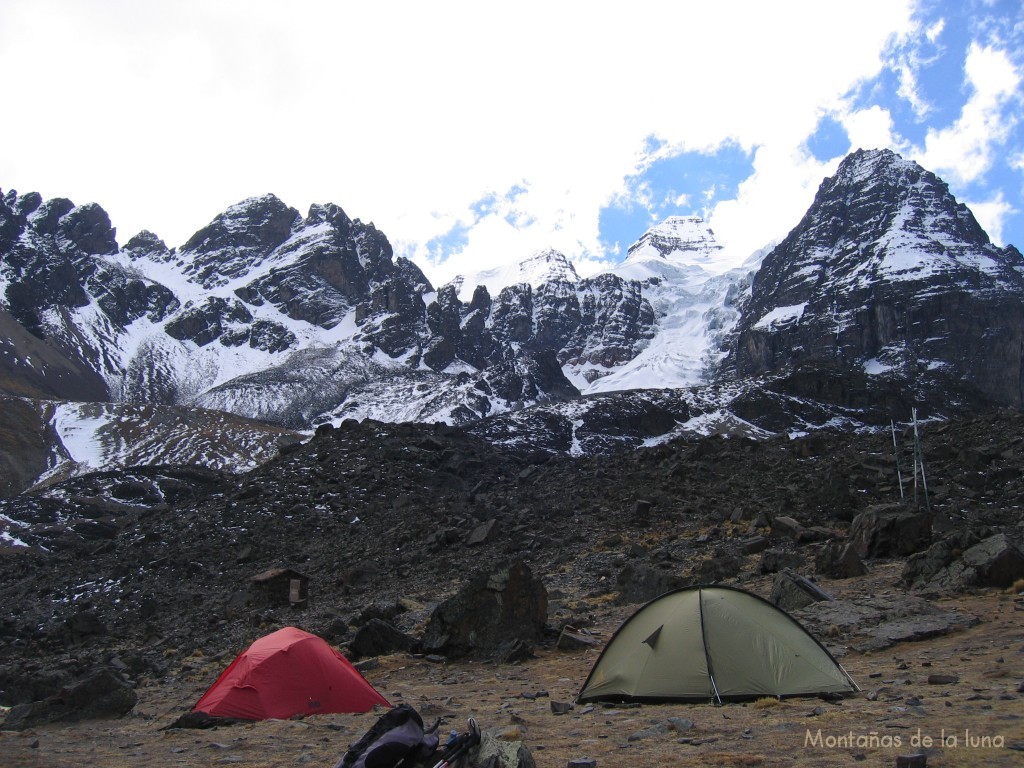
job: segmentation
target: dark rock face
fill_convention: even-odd
[[[580,288],[583,298],[578,310],[580,321],[568,339],[560,356],[561,362],[588,362],[608,367],[632,359],[647,341],[654,336],[655,315],[650,303],[643,296],[640,284],[635,281],[627,281],[615,275],[603,274],[581,282]]]
[[[825,545],[814,561],[816,572],[831,578],[849,578],[861,576],[867,573],[867,568],[852,545],[848,543],[842,544],[833,542]]]
[[[95,401],[109,400],[110,393],[104,380],[90,365],[76,356],[68,354],[64,348],[32,334],[8,312],[0,309],[0,393],[17,397]],[[4,446],[14,456],[17,452],[8,441]]]
[[[238,301],[230,301],[216,297],[207,300],[203,305],[188,308],[165,326],[166,333],[176,339],[193,341],[199,346],[203,346],[219,338],[229,325],[244,325],[254,320],[245,305]]]
[[[354,638],[348,645],[350,652],[359,657],[369,657],[387,654],[399,651],[408,651],[414,646],[415,642],[413,638],[399,630],[387,622],[377,618],[372,618],[362,627],[358,630]]]
[[[0,398],[0,443],[8,448],[0,454],[0,498],[13,495],[23,490],[47,468],[48,451],[39,413],[25,400],[18,398]]]
[[[65,397],[88,400],[107,396],[105,384],[98,388],[93,381],[109,371],[113,350],[105,347],[114,339],[103,334],[83,334],[73,313],[88,306],[93,297],[107,319],[107,328],[122,329],[140,316],[161,319],[178,306],[172,291],[121,266],[109,257],[117,253],[116,234],[105,211],[96,204],[77,206],[63,198],[43,202],[36,192],[20,197],[12,191],[0,200],[0,268],[7,283],[4,301],[10,314],[27,332],[44,341],[66,360],[61,367],[79,367],[78,391],[72,394],[70,377],[65,379]]]
[[[1024,336],[1024,261],[1015,247],[996,248],[965,206],[955,200],[941,179],[888,151],[858,151],[844,160],[835,176],[824,181],[805,217],[765,259],[755,278],[729,355],[739,377],[805,367],[801,385],[838,404],[857,407],[863,403],[859,388],[835,390],[814,369],[831,365],[872,387],[889,379],[905,389],[961,381],[969,385],[956,393],[962,398],[1020,407],[1024,402],[1021,349]],[[948,405],[933,395],[929,406]]]
[[[990,587],[1005,588],[1024,577],[1024,551],[1013,539],[1002,533],[981,538],[976,531],[961,531],[935,543],[927,550],[908,560],[903,573],[904,582],[916,588],[930,588],[956,591],[976,587]]]
[[[286,240],[300,216],[296,210],[287,206],[272,194],[239,203],[218,216],[207,226],[195,233],[181,248],[181,262],[185,272],[206,288],[224,284],[228,279],[243,274],[254,265],[261,263],[274,249]]]
[[[116,230],[112,227],[108,214],[93,202],[70,210],[60,219],[60,232],[85,254],[96,255],[117,253]]]
[[[887,505],[866,510],[855,517],[850,527],[849,540],[858,556],[871,558],[909,555],[924,550],[931,544],[932,532],[932,516],[928,513],[907,508],[902,505]]]
[[[539,639],[546,625],[547,609],[547,592],[543,584],[524,563],[518,561],[493,572],[480,572],[454,597],[440,604],[430,618],[422,640],[424,650],[454,657],[471,657],[486,658],[504,655],[517,644],[532,647]]]
[[[306,220],[293,222],[294,230],[286,242],[277,243],[274,258],[282,264],[236,289],[236,296],[257,307],[267,301],[289,317],[328,329],[336,326],[353,307],[359,307],[357,322],[365,323],[376,319],[375,329],[381,325],[393,328],[395,323],[386,319],[397,313],[406,321],[420,322],[422,313],[421,293],[429,288],[429,283],[416,266],[403,259],[393,260],[392,248],[384,235],[372,226],[349,218],[340,207],[330,204],[312,206]],[[364,334],[372,340],[373,333],[368,327]]]
[[[427,322],[432,335],[425,361],[436,370],[441,370],[457,358],[479,368],[490,366],[509,356],[509,348],[514,346],[527,353],[556,353],[559,365],[589,363],[610,367],[632,359],[654,335],[655,315],[650,303],[643,298],[641,284],[608,274],[585,280],[558,277],[535,287],[526,283],[506,287],[492,300],[485,286],[478,286],[469,305],[461,303],[454,285],[444,286],[427,309]]]
[[[54,695],[38,701],[18,705],[12,708],[3,724],[5,730],[20,731],[50,723],[119,717],[128,713],[138,703],[138,697],[134,690],[110,670],[100,670],[85,679],[69,685]]]

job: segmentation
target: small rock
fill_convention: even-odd
[[[556,715],[566,714],[573,709],[573,704],[566,702],[551,701],[550,706],[551,712]]]
[[[897,768],[926,768],[927,764],[927,760],[926,755],[922,753],[912,755],[898,756],[896,762]]]
[[[557,642],[557,647],[561,650],[576,650],[599,646],[600,644],[598,641],[591,637],[578,632],[574,627],[566,626],[562,631]]]
[[[684,732],[690,730],[695,727],[695,722],[687,718],[675,717],[670,717],[667,721],[669,727],[678,732]]]
[[[944,685],[955,684],[959,682],[959,677],[955,675],[933,674],[928,676],[927,681],[929,685]]]

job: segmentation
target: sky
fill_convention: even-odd
[[[0,71],[6,73],[0,137],[0,189],[99,203],[109,214],[121,244],[145,228],[177,247],[236,201],[270,192],[305,214],[310,204],[332,202],[384,232],[398,254],[412,258],[435,284],[555,248],[571,258],[583,276],[610,266],[652,225],[670,215],[702,215],[736,264],[796,226],[821,183],[851,150],[888,147],[941,176],[997,243],[1024,246],[1024,8],[1020,0],[718,0],[546,2],[269,0],[0,0]]]

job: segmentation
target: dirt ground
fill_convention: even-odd
[[[928,766],[1019,766],[1024,762],[1024,601],[1014,594],[994,591],[937,599],[938,606],[975,616],[980,622],[969,629],[923,641],[900,644],[875,653],[849,652],[839,660],[861,687],[861,694],[833,703],[811,698],[714,705],[576,706],[566,714],[553,714],[552,703],[572,702],[601,648],[583,651],[538,650],[535,658],[520,664],[438,663],[401,654],[384,657],[365,676],[394,704],[409,702],[429,721],[441,716],[444,730],[465,730],[467,717],[474,716],[483,729],[498,729],[507,738],[523,740],[539,766],[563,767],[572,759],[591,757],[600,766],[803,766],[894,765],[897,756],[925,752]],[[177,677],[140,683],[138,706],[120,720],[49,726],[26,732],[0,732],[0,763],[4,766],[81,766],[151,768],[167,766],[333,766],[351,744],[372,725],[379,713],[317,716],[301,720],[260,722],[206,730],[165,729],[196,700],[216,678],[226,662],[209,660],[197,653],[181,661]],[[896,570],[880,568],[869,578],[821,583],[837,597],[855,597],[894,588]],[[637,606],[592,605],[598,622],[589,630],[603,643]],[[929,675],[956,675],[956,683],[929,684]]]

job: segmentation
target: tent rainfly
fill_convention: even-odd
[[[768,697],[853,693],[860,689],[826,649],[793,618],[763,598],[741,589],[719,585],[700,585],[669,592],[642,607],[617,630],[594,665],[578,697],[577,701],[723,701]]]
[[[212,718],[228,718],[242,720],[287,719],[292,717],[328,713],[359,713],[369,711],[376,704],[391,706],[339,652],[321,638],[293,627],[286,627],[257,640],[238,655],[194,706],[193,713],[204,714]]]

